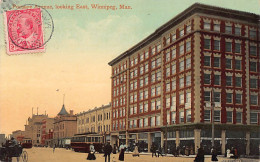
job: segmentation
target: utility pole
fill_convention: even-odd
[[[168,132],[167,128],[168,122],[166,122],[166,137],[165,150],[165,154],[169,153],[168,152],[167,138]]]
[[[211,103],[212,119],[212,149],[214,146],[214,108],[215,104],[214,99],[214,90],[212,86],[211,97],[212,95],[211,100],[212,100]]]

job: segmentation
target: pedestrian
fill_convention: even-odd
[[[211,150],[212,158],[211,156],[211,161],[218,161],[217,156],[217,152],[215,148],[213,147]]]
[[[124,161],[124,154],[125,148],[123,144],[121,143],[119,148],[120,154],[119,155],[119,159],[120,161]]]
[[[89,152],[87,159],[88,160],[96,160],[95,154],[95,150],[93,145],[91,143],[90,147]]]
[[[105,162],[108,162],[106,161],[110,162],[110,155],[112,151],[112,146],[107,142],[104,148],[104,150]],[[108,160],[107,161],[107,159],[108,159]]]
[[[133,156],[138,156],[139,158],[139,155],[138,146],[135,146],[134,149],[132,156],[135,157]]]
[[[194,162],[204,162],[204,151],[203,147],[200,147],[198,150],[197,156],[195,158]]]
[[[116,144],[114,144],[113,153],[114,154],[116,154],[116,150],[117,150]]]
[[[157,157],[156,152],[156,147],[154,143],[152,143],[151,150],[152,154],[152,158],[154,154],[156,158]]]
[[[157,152],[157,156],[158,158],[160,154],[163,158],[162,149],[160,145],[159,146]]]
[[[53,153],[54,153],[56,145],[55,143],[53,146]]]

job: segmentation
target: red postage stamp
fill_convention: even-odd
[[[17,10],[7,11],[5,14],[6,39],[7,41],[7,54],[11,54],[32,53],[43,52],[45,51],[43,30],[42,19],[41,8],[32,8],[34,9]]]

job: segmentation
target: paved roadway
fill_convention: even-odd
[[[55,149],[54,154],[52,148],[34,148],[30,149],[24,149],[27,151],[28,155],[28,162],[92,162],[87,160],[86,161],[87,154],[85,153],[79,153],[69,150],[58,148]],[[151,154],[141,154],[140,157],[132,157],[131,153],[126,153],[125,156],[125,162],[192,162],[194,161],[194,157],[159,157],[160,158],[151,157]],[[104,162],[105,160],[103,156],[103,154],[96,154],[96,158],[95,162]],[[118,154],[111,154],[111,162],[119,162],[118,159]],[[233,160],[221,157],[218,157],[219,161],[220,162],[236,162]],[[238,162],[260,162],[259,160],[247,159],[242,159],[242,161],[235,161]],[[205,162],[209,162],[211,161],[210,156],[206,156],[205,161]],[[13,162],[16,162],[16,159],[13,159]]]

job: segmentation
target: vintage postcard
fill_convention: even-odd
[[[202,162],[218,161],[225,162],[259,162],[260,143],[260,0],[105,0],[0,0],[0,152],[0,161],[45,162],[97,161],[114,162],[122,161],[159,162],[165,161]]]

